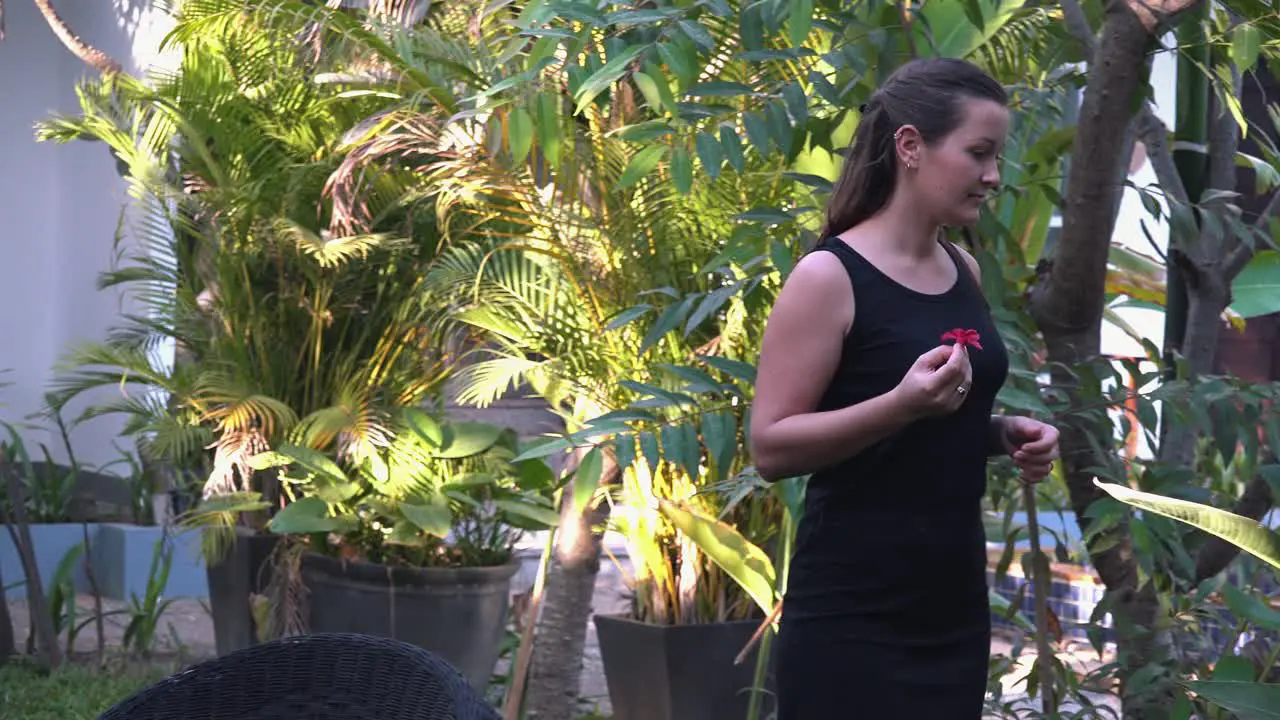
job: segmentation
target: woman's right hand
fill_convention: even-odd
[[[953,345],[942,345],[923,354],[913,364],[894,391],[912,417],[928,417],[948,414],[958,409],[967,398],[968,391],[972,383],[972,369],[966,349],[958,343]]]

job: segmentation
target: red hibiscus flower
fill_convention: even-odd
[[[980,335],[976,330],[970,329],[956,328],[945,333],[940,337],[943,342],[951,340],[962,346],[970,346],[979,350],[983,350],[980,341]]]

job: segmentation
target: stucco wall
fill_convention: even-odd
[[[0,321],[0,369],[9,369],[2,378],[13,385],[0,390],[0,418],[13,422],[27,420],[42,407],[54,364],[68,347],[87,339],[101,339],[123,309],[120,297],[94,288],[97,274],[110,266],[125,190],[104,145],[78,142],[62,146],[35,142],[34,124],[52,113],[76,111],[75,84],[92,71],[61,45],[31,2],[6,3],[6,39],[0,43],[0,137],[3,141],[4,159],[0,164]],[[76,33],[132,70],[154,62],[166,19],[145,0],[102,0],[98,2],[59,3],[58,10]],[[103,463],[118,456],[112,445],[120,425],[114,419],[99,419],[76,429],[72,440],[82,462]],[[65,456],[54,434],[30,428],[23,433],[35,452],[43,441],[60,461]]]

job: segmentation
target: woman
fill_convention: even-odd
[[[1009,127],[1006,93],[1000,85],[967,61],[938,59],[914,61],[900,68],[868,102],[827,213],[822,242],[798,263],[777,300],[766,329],[759,366],[751,438],[757,469],[769,480],[811,473],[791,567],[776,655],[779,720],[843,719],[976,720],[983,712],[990,639],[985,540],[980,507],[989,455],[1009,452],[1028,483],[1045,478],[1058,452],[1056,429],[1029,418],[991,416],[994,399],[1008,373],[1008,355],[981,295],[978,263],[968,254],[942,239],[940,228],[976,223],[982,203],[999,182],[998,159]]]

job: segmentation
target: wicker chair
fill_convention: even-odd
[[[290,636],[200,663],[142,690],[106,711],[98,720],[496,720],[499,715],[481,699],[459,672],[438,656],[416,646],[386,638],[344,633]]]

